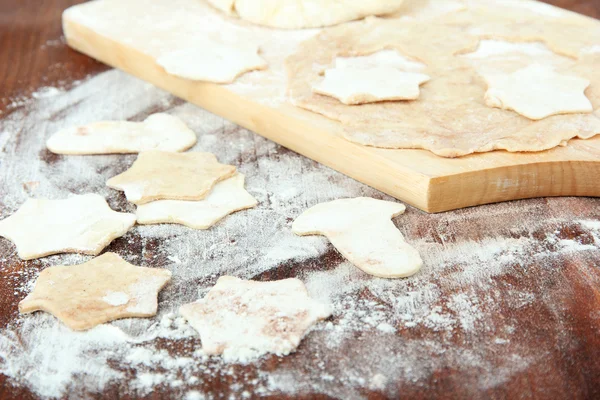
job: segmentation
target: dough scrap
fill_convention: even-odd
[[[388,14],[396,11],[403,5],[403,0],[312,0],[207,0],[210,4],[231,16],[236,16],[240,18],[260,25],[288,29],[313,28],[333,25],[370,16]]]
[[[149,116],[142,122],[116,121],[105,121],[67,128],[56,133],[47,140],[47,148],[52,152],[58,154],[77,154],[82,155],[95,154],[136,153],[152,150],[175,151],[185,151],[196,143],[196,135],[179,118],[163,113],[157,113]]]
[[[116,254],[109,252],[80,265],[66,266],[55,266],[44,269],[36,281],[33,291],[19,303],[19,311],[23,314],[41,310],[52,314],[73,330],[86,330],[103,323],[122,318],[155,316],[157,309],[157,293],[171,280],[171,272],[165,269],[138,267],[128,263]]]
[[[91,255],[97,255],[113,240],[125,234],[135,223],[135,215],[113,211],[108,205],[103,197],[95,194],[76,195],[63,200],[29,199],[13,214],[0,222],[0,235],[14,242],[17,248],[19,257],[24,260],[28,260],[60,253],[81,253]]]
[[[167,73],[187,79],[219,83],[231,83],[239,76],[249,71],[266,69],[268,65],[258,54],[258,47],[240,47],[218,42],[205,40],[200,42],[194,47],[180,49],[165,53],[156,59],[157,63],[165,69]]]
[[[137,222],[141,224],[173,223],[182,224],[194,229],[208,229],[223,218],[231,213],[256,206],[258,201],[245,190],[244,183],[245,178],[243,174],[238,173],[232,177],[217,183],[212,190],[204,200],[196,201],[161,200],[139,205],[136,210]]]
[[[108,180],[106,185],[114,189],[124,191],[128,201],[138,205],[157,200],[183,200],[196,201],[204,199],[216,183],[232,176],[237,169],[233,166],[219,163],[214,155],[210,153],[198,152],[180,153],[157,151],[149,151],[141,153],[131,167],[126,171]]]
[[[226,361],[237,361],[244,362],[261,356],[267,353],[286,355],[295,350],[306,333],[314,323],[331,315],[331,308],[310,298],[304,285],[299,279],[294,278],[268,282],[249,281],[229,276],[221,276],[203,299],[181,306],[180,312],[199,333],[201,337],[203,352],[210,355],[222,354]]]
[[[586,139],[600,133],[600,102],[589,93],[600,86],[598,68],[579,55],[582,50],[593,46],[600,35],[600,23],[566,13],[564,17],[548,19],[523,7],[510,7],[499,2],[484,2],[468,1],[467,9],[424,20],[371,18],[326,29],[301,44],[296,52],[286,59],[289,97],[293,104],[340,122],[340,131],[345,138],[359,144],[385,148],[421,148],[445,157],[455,157],[501,149],[513,152],[547,150],[576,137]],[[553,56],[540,55],[545,63],[548,58],[558,74],[575,75],[592,82],[586,92],[595,113],[554,115],[537,122],[513,112],[487,106],[484,100],[487,85],[474,60],[463,55],[476,49],[483,39],[518,43],[542,42],[553,52]],[[354,57],[373,54],[383,50],[393,50],[427,66],[421,72],[433,78],[422,87],[418,101],[373,103],[356,106],[345,105],[335,99],[313,93],[311,85],[320,80],[323,69],[332,67],[340,57]],[[495,71],[509,74],[532,63],[538,55],[519,58],[507,53],[506,58],[496,57]]]
[[[416,73],[403,72],[391,67],[355,68],[344,67],[325,70],[325,79],[312,87],[312,92],[333,97],[345,104],[354,105],[384,101],[413,100],[418,98],[420,91],[418,86],[430,79],[427,75]]]
[[[556,73],[552,68],[538,64],[534,64],[516,71],[511,74],[499,75],[489,75],[484,77],[489,86],[485,96],[486,104],[491,107],[513,110],[526,117],[533,120],[539,120],[549,116],[559,114],[593,112],[591,101],[583,93],[590,83],[588,80],[573,76],[569,76]]]
[[[368,274],[384,278],[394,278],[407,277],[416,273],[422,267],[422,261],[418,251],[406,242],[402,234],[390,219],[405,212],[405,208],[403,204],[363,197],[357,198],[341,199],[315,205],[301,214],[292,224],[292,231],[299,235],[325,235],[337,250],[353,264]]]

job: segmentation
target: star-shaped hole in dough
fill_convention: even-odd
[[[240,75],[253,70],[262,70],[267,68],[267,63],[258,54],[258,47],[249,45],[245,47],[240,47],[222,43],[206,40],[194,47],[175,50],[161,55],[156,62],[165,69],[167,73],[187,79],[219,83],[231,83]]]
[[[402,204],[363,197],[358,198],[342,199],[316,205],[302,213],[292,224],[292,231],[300,236],[317,234],[325,235],[339,252],[352,263],[365,272],[372,275],[385,278],[395,278],[406,277],[414,274],[422,267],[422,260],[417,250],[407,243],[402,234],[394,225],[391,218],[404,213],[406,207]]]
[[[135,215],[113,211],[108,205],[103,197],[96,194],[86,194],[73,196],[63,200],[29,199],[12,215],[0,222],[0,236],[5,237],[15,243],[20,258],[27,260],[59,253],[81,253],[91,255],[97,255],[113,240],[125,234],[135,223]]]
[[[162,200],[140,205],[136,209],[137,221],[140,224],[173,223],[182,224],[195,229],[207,229],[226,216],[234,212],[256,206],[257,200],[244,189],[244,175],[238,173],[232,177],[218,183],[204,200],[195,201]]]
[[[267,353],[286,355],[295,350],[308,329],[319,320],[327,318],[331,313],[330,307],[311,299],[303,283],[296,278],[267,282],[250,281],[228,276],[222,276],[204,298],[194,303],[183,305],[179,311],[200,334],[204,353],[211,355],[223,354],[224,360],[244,362],[261,356]]]
[[[420,92],[419,86],[431,78],[425,74],[410,72],[404,72],[392,67],[352,68],[336,68],[325,70],[325,78],[319,83],[312,87],[313,92],[335,98],[346,105],[354,105],[384,101],[411,100],[418,99]]]
[[[19,303],[19,310],[22,314],[42,310],[52,314],[73,330],[87,330],[99,324],[122,318],[155,316],[157,309],[157,294],[171,278],[171,272],[165,269],[138,267],[128,263],[115,253],[106,253],[84,264],[69,266],[55,266],[44,269],[40,274],[31,293]]]
[[[594,110],[591,103],[584,93],[585,89],[589,86],[590,82],[585,79],[555,72],[553,68],[538,64],[533,64],[507,75],[497,74],[483,76],[489,86],[485,96],[485,101],[488,106],[503,109],[512,110],[532,120],[539,120],[552,115],[572,113],[589,113]]]
[[[97,122],[86,125],[68,128],[55,133],[47,142],[47,148],[54,153],[61,154],[96,154],[137,153],[151,150],[174,151],[183,151],[196,144],[196,135],[177,117],[162,113],[149,115],[143,122],[116,121],[109,121]]]
[[[155,151],[142,152],[129,170],[108,180],[107,185],[111,188],[124,191],[128,201],[138,205],[157,200],[181,200],[196,201],[204,199],[216,183],[232,176],[236,171],[235,166],[220,164],[213,154],[201,152],[179,153]]]

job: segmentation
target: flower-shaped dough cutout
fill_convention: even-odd
[[[113,211],[108,205],[103,197],[96,194],[86,194],[73,196],[63,200],[29,199],[13,214],[0,222],[0,236],[5,237],[15,243],[20,258],[27,260],[59,253],[81,253],[91,255],[97,255],[113,240],[125,234],[135,223],[135,215]]]
[[[506,75],[497,74],[484,76],[488,84],[488,89],[485,95],[485,101],[488,106],[504,109],[512,110],[532,120],[539,120],[552,115],[572,113],[591,113],[593,109],[591,102],[585,95],[584,91],[591,84],[588,80],[574,76],[557,73],[554,69],[540,64],[533,64]]]
[[[204,199],[216,183],[232,176],[236,171],[235,166],[220,164],[213,154],[201,152],[180,153],[156,151],[142,152],[129,170],[108,180],[107,185],[111,188],[124,191],[128,200],[138,205],[157,200],[183,200],[196,201]]]
[[[87,330],[99,324],[122,318],[137,317],[149,317],[156,314],[158,293],[171,278],[171,272],[165,269],[138,267],[128,263],[115,253],[106,253],[83,264],[70,266],[55,266],[44,269],[40,274],[31,293],[19,303],[19,310],[22,314],[42,310],[52,314],[73,330]]]
[[[319,83],[312,87],[313,92],[335,98],[346,105],[354,105],[384,101],[413,100],[419,97],[421,84],[428,81],[430,77],[424,74],[412,72],[404,72],[389,66],[367,68],[337,67],[325,71],[325,78]]]
[[[325,235],[339,252],[353,264],[367,273],[378,277],[389,278],[407,277],[417,272],[422,267],[422,260],[417,250],[407,243],[402,234],[390,219],[405,212],[404,204],[363,197],[358,198],[341,199],[315,205],[300,215],[292,224],[292,231],[300,236],[317,234]]]
[[[174,223],[182,224],[195,229],[208,229],[224,217],[234,212],[256,206],[257,200],[244,189],[244,175],[238,173],[232,177],[217,183],[209,194],[204,200],[196,201],[162,200],[152,202],[138,206],[136,212],[138,224]]]
[[[115,121],[108,121],[96,122],[86,125],[71,127],[60,131],[51,136],[47,142],[47,148],[54,153],[61,154],[96,154],[137,153],[151,150],[174,151],[183,151],[196,144],[196,134],[187,127],[185,123],[175,116],[163,113],[149,115],[143,122]]]
[[[211,355],[223,354],[224,360],[244,362],[268,353],[286,355],[295,350],[308,329],[319,320],[327,318],[331,313],[330,307],[311,299],[303,283],[295,278],[266,282],[250,281],[228,276],[222,276],[204,298],[194,303],[183,305],[179,311],[200,334],[204,353]]]

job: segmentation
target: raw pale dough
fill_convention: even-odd
[[[137,220],[139,224],[174,223],[182,224],[195,229],[207,229],[226,216],[236,211],[256,206],[257,200],[244,189],[244,175],[238,173],[232,177],[217,183],[209,194],[204,200],[196,201],[161,200],[139,205],[136,210]]]
[[[315,205],[300,215],[292,224],[292,231],[299,235],[325,235],[342,255],[359,268],[372,275],[385,278],[393,278],[406,277],[414,274],[422,267],[422,261],[418,252],[406,242],[402,234],[390,219],[405,212],[405,208],[403,204],[362,197],[357,198],[343,199]]]
[[[192,80],[196,80],[220,83],[231,83],[240,75],[253,70],[262,70],[267,68],[267,63],[258,54],[258,46],[240,47],[214,41],[204,40],[193,47],[180,49],[163,54],[157,59],[157,63],[165,69],[169,74]]]
[[[235,166],[220,164],[213,154],[201,152],[178,153],[157,151],[142,152],[130,169],[108,180],[107,185],[111,188],[124,191],[128,201],[138,205],[152,201],[169,199],[178,200],[191,200],[195,201],[205,199],[215,183],[232,176],[236,170]]]
[[[196,144],[196,135],[177,117],[162,113],[149,115],[143,122],[111,121],[96,122],[86,125],[73,127],[62,130],[51,136],[47,142],[47,148],[54,153],[61,154],[100,154],[123,153],[136,153],[151,150],[176,151],[183,151]]]
[[[257,24],[279,28],[289,29],[310,28],[328,26],[362,18],[367,16],[388,14],[397,11],[401,6],[404,0],[207,0],[214,6],[231,16],[236,16]]]
[[[201,337],[203,353],[211,355],[223,354],[224,360],[244,362],[268,353],[286,355],[295,350],[308,329],[317,321],[327,318],[331,313],[331,308],[310,298],[303,283],[296,278],[267,282],[249,281],[229,276],[224,276],[219,278],[216,284],[204,298],[194,303],[183,305],[179,311],[199,333]]]
[[[588,80],[568,75],[558,74],[551,68],[537,63],[509,74],[489,75],[484,77],[489,87],[485,95],[486,104],[491,107],[496,107],[515,111],[524,116],[533,120],[540,120],[551,115],[573,113],[589,113],[593,111],[592,105],[583,92],[591,84]]]
[[[65,266],[55,266],[44,269],[37,280],[33,291],[19,303],[19,312],[26,313],[42,310],[51,313],[73,330],[85,330],[106,322],[122,318],[137,317],[150,317],[157,313],[157,294],[171,278],[171,272],[165,269],[138,267],[128,263],[116,254],[108,252],[81,265]]]
[[[115,212],[109,207],[104,198],[96,194],[86,194],[73,196],[63,200],[29,199],[12,215],[0,222],[0,235],[14,242],[18,250],[18,254],[21,259],[27,260],[59,253],[82,253],[92,255],[97,255],[114,239],[123,235],[135,224],[135,215],[131,214]]]
[[[325,78],[319,83],[313,86],[313,92],[333,97],[345,104],[352,105],[392,100],[413,100],[419,97],[419,85],[429,80],[429,76],[417,73],[402,72],[395,68],[389,67],[357,68],[345,67],[337,68],[325,70]]]
[[[296,105],[341,122],[340,129],[345,138],[360,144],[388,148],[424,148],[444,157],[455,157],[473,153],[504,149],[510,151],[539,151],[553,148],[575,137],[586,139],[600,133],[600,100],[592,94],[600,84],[598,65],[585,60],[580,51],[592,47],[600,36],[600,23],[570,14],[550,18],[522,7],[505,5],[501,2],[468,1],[467,9],[424,20],[372,18],[327,29],[301,44],[297,52],[286,60],[290,100]],[[536,42],[544,43],[556,57],[540,56],[562,75],[575,75],[592,82],[586,93],[594,109],[594,113],[555,115],[536,122],[513,111],[489,107],[484,100],[487,85],[477,67],[477,61],[464,56],[476,50],[480,41],[490,39],[518,44]],[[433,78],[422,87],[418,101],[377,103],[352,106],[342,104],[335,99],[313,93],[312,85],[320,80],[323,69],[331,68],[338,58],[373,54],[384,49],[396,51],[412,60],[417,60],[427,66],[421,72]],[[495,71],[509,74],[530,64],[536,55],[515,59],[514,54],[508,54],[506,62],[499,56]]]

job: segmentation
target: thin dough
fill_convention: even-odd
[[[234,212],[256,206],[257,200],[244,189],[244,175],[238,173],[232,177],[217,183],[205,200],[195,201],[162,200],[152,202],[138,206],[136,212],[138,224],[174,223],[182,224],[194,229],[208,229],[224,217]]]
[[[249,281],[229,276],[222,276],[204,298],[194,303],[183,305],[179,311],[199,333],[201,337],[203,353],[210,355],[223,354],[224,359],[230,361],[247,361],[268,353],[286,355],[295,350],[310,327],[318,321],[327,318],[331,313],[331,308],[310,298],[304,285],[299,279],[294,278],[268,282]]]
[[[0,222],[0,235],[7,238],[15,243],[20,258],[26,260],[37,258],[60,253],[81,253],[91,255],[97,255],[113,240],[125,234],[135,223],[135,215],[131,214],[115,212],[109,207],[104,198],[96,194],[86,194],[73,196],[63,200],[29,199],[12,215]]]
[[[116,254],[108,252],[81,265],[65,266],[55,266],[44,269],[40,274],[31,293],[19,303],[19,311],[23,314],[41,310],[51,313],[73,330],[87,330],[99,324],[122,318],[137,317],[150,317],[157,313],[157,294],[171,278],[171,272],[165,269],[138,267],[128,263]]]
[[[179,118],[163,113],[149,115],[143,122],[113,121],[94,122],[90,124],[68,128],[56,133],[47,140],[47,148],[52,152],[58,154],[96,154],[137,153],[151,150],[174,151],[184,151],[196,143],[196,135]]]
[[[418,252],[406,242],[402,234],[389,219],[405,212],[404,204],[379,200],[371,198],[359,197],[360,198],[342,199],[316,205],[301,214],[292,224],[292,231],[299,235],[325,235],[342,255],[359,268],[369,274],[385,278],[393,278],[406,277],[414,274],[422,267],[422,261]]]
[[[124,191],[128,201],[138,205],[157,200],[188,200],[195,201],[205,199],[215,183],[233,176],[236,170],[235,166],[220,164],[213,154],[200,152],[178,153],[156,151],[142,152],[130,169],[108,180],[107,185],[111,188]]]
[[[210,4],[231,16],[235,16],[260,25],[286,29],[313,28],[333,25],[374,15],[388,14],[396,11],[402,6],[403,0],[274,0],[207,0]]]

